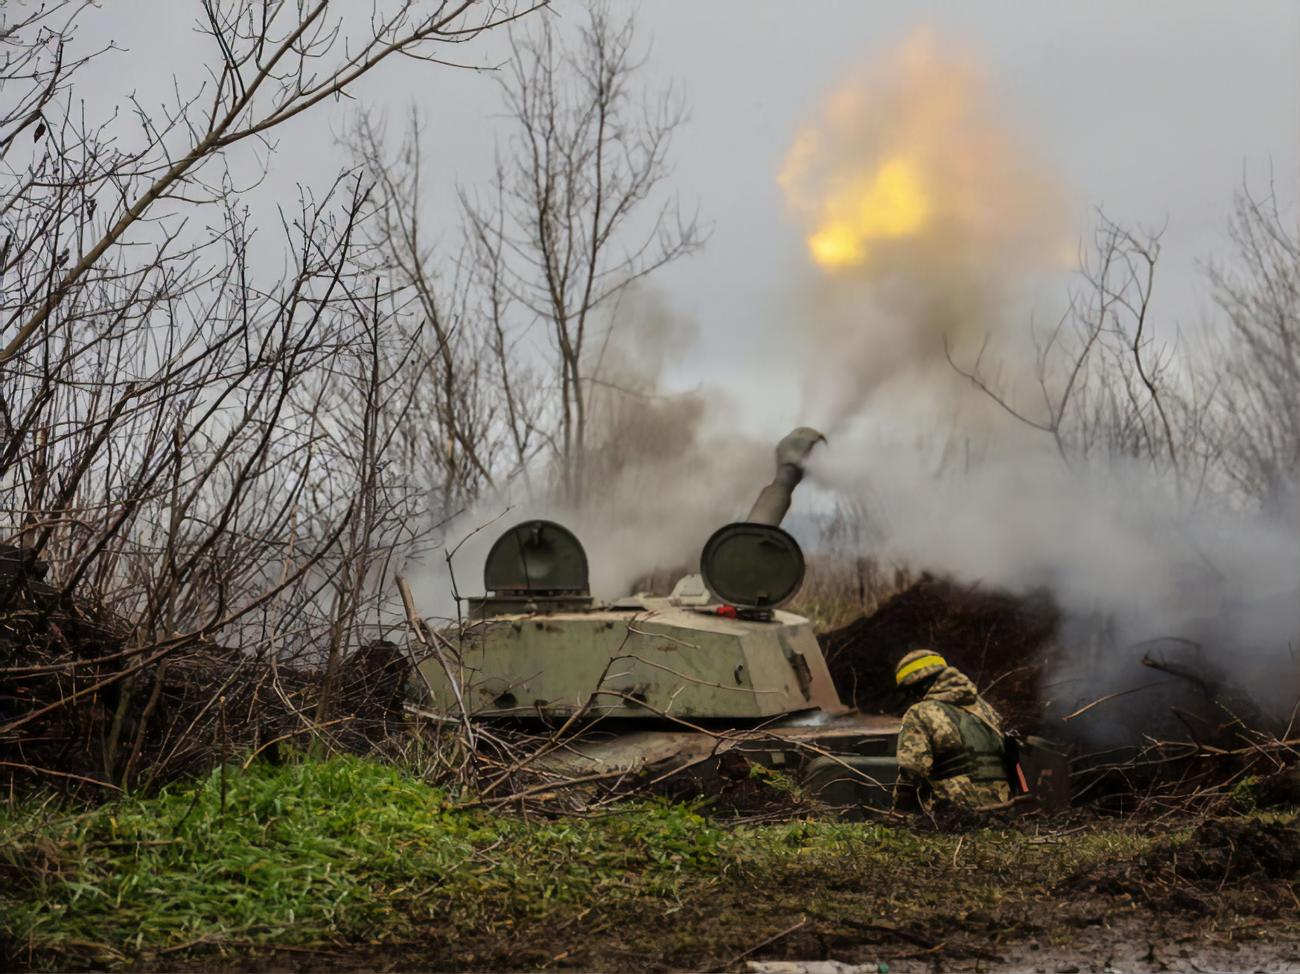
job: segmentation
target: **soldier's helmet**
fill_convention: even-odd
[[[901,687],[914,685],[936,675],[948,665],[945,659],[930,649],[919,649],[908,653],[899,661],[895,672],[896,684]]]

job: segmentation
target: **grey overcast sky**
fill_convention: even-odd
[[[643,41],[652,45],[644,83],[679,85],[691,112],[675,143],[672,188],[715,228],[705,251],[665,270],[654,282],[673,311],[694,321],[699,332],[666,379],[675,388],[716,382],[753,411],[744,425],[782,425],[797,418],[802,380],[772,366],[771,344],[797,329],[785,316],[794,284],[811,273],[800,227],[788,213],[775,177],[796,132],[847,74],[880,58],[922,25],[982,64],[1005,119],[1054,170],[1065,188],[1075,236],[1085,235],[1094,206],[1120,222],[1167,226],[1157,299],[1162,319],[1192,330],[1209,316],[1198,263],[1226,253],[1225,224],[1232,199],[1245,180],[1262,192],[1272,176],[1279,197],[1293,212],[1300,185],[1300,1],[1278,0],[971,0],[967,2],[731,0],[645,0],[634,7]],[[489,167],[500,126],[497,91],[488,74],[400,63],[386,67],[358,90],[360,101],[388,112],[396,123],[413,103],[426,120],[430,220],[455,237],[454,184],[475,185]],[[112,0],[87,21],[82,40],[114,40],[130,49],[100,66],[87,99],[101,110],[135,92],[147,104],[165,101],[173,76],[191,80],[208,52],[192,28],[199,6],[189,0]],[[346,159],[336,140],[354,106],[346,102],[282,132],[270,180],[261,193],[273,231],[273,201],[293,195],[295,183],[323,185]],[[460,58],[487,64],[501,56],[500,37],[456,49]],[[578,2],[555,0],[563,22],[575,23],[582,12]],[[762,357],[746,352],[755,340],[769,344]]]

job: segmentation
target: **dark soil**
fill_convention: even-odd
[[[1158,844],[1142,857],[1080,872],[1065,885],[1085,893],[1124,897],[1162,912],[1183,912],[1208,916],[1222,913],[1226,904],[1246,904],[1232,907],[1258,916],[1287,915],[1300,920],[1300,901],[1297,897],[1300,873],[1300,831],[1295,820],[1267,821],[1253,818],[1233,819],[1211,819],[1198,826],[1186,841],[1170,840]]]
[[[1300,805],[1300,763],[1278,772],[1260,778],[1250,789],[1251,794],[1256,805],[1261,808],[1295,805]]]
[[[198,637],[133,648],[132,626],[106,607],[92,604],[47,582],[48,567],[23,549],[0,545],[0,787],[19,791],[37,785],[103,798],[124,784],[147,787],[208,770],[230,752],[263,748],[273,758],[276,747],[310,728],[303,715],[314,715],[324,681],[323,667],[280,664]],[[408,656],[390,641],[375,641],[342,659],[334,683],[328,731],[338,749],[367,751],[403,719],[401,707],[409,669]]]
[[[1039,676],[1053,647],[1061,614],[1046,592],[1021,597],[976,586],[964,586],[927,574],[910,587],[890,598],[875,613],[819,637],[830,671],[842,698],[867,712],[900,712],[907,703],[894,686],[893,672],[898,660],[910,650],[929,647],[967,674],[1015,728],[1029,733],[1042,730],[1043,710],[1039,692]]]
[[[1177,846],[1163,845],[1156,854],[1166,858],[1180,877],[1216,887],[1224,883],[1250,881],[1257,878],[1288,879],[1300,875],[1300,831],[1294,823],[1266,822],[1254,819],[1216,819],[1199,826],[1188,843]]]
[[[1191,840],[1158,842],[1143,855],[1117,847],[1114,857],[1133,882],[1082,884],[1067,868],[1080,825],[1049,835],[1017,860],[991,854],[975,835],[939,856],[913,852],[886,863],[795,856],[763,864],[682,897],[677,903],[578,904],[545,919],[490,920],[474,931],[432,923],[427,934],[396,942],[268,952],[238,951],[185,957],[185,970],[478,970],[741,971],[749,960],[834,960],[851,964],[887,964],[892,971],[1101,971],[1122,953],[1126,970],[1187,970],[1196,958],[1215,958],[1209,969],[1288,970],[1300,954],[1300,904],[1296,879],[1296,822],[1208,822],[1194,831]],[[1234,880],[1221,882],[1225,868]]]
[[[666,911],[661,904],[604,910],[596,903],[583,918],[559,926],[529,923],[449,940],[432,928],[427,935],[389,943],[268,951],[231,949],[189,958],[175,970],[236,971],[602,970],[627,972],[744,971],[747,960],[834,960],[850,964],[888,964],[891,971],[1102,971],[1119,948],[1141,946],[1135,953],[1165,960],[1158,970],[1187,970],[1186,959],[1214,951],[1231,969],[1295,970],[1287,961],[1299,960],[1300,928],[1292,917],[1239,914],[1226,905],[1223,919],[1180,909],[1154,913],[1139,906],[1102,897],[1077,897],[1046,905],[1023,898],[960,914],[898,917],[888,898],[862,897],[848,884],[827,888],[823,877],[811,876],[776,890],[767,884],[686,901]],[[1232,960],[1244,951],[1250,956],[1249,968],[1240,968]]]

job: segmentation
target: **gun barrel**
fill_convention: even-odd
[[[746,518],[747,522],[779,526],[789,508],[793,490],[803,478],[805,460],[816,444],[825,441],[825,437],[818,431],[809,427],[800,427],[783,437],[776,449],[776,473],[772,482],[764,487]]]

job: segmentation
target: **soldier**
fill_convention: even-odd
[[[971,681],[932,650],[922,649],[905,654],[896,669],[896,684],[914,700],[904,714],[897,744],[899,777],[894,794],[895,808],[903,809],[934,800],[951,802],[970,809],[1007,803],[1011,796],[1005,765],[1005,747],[1000,716],[980,695]]]

